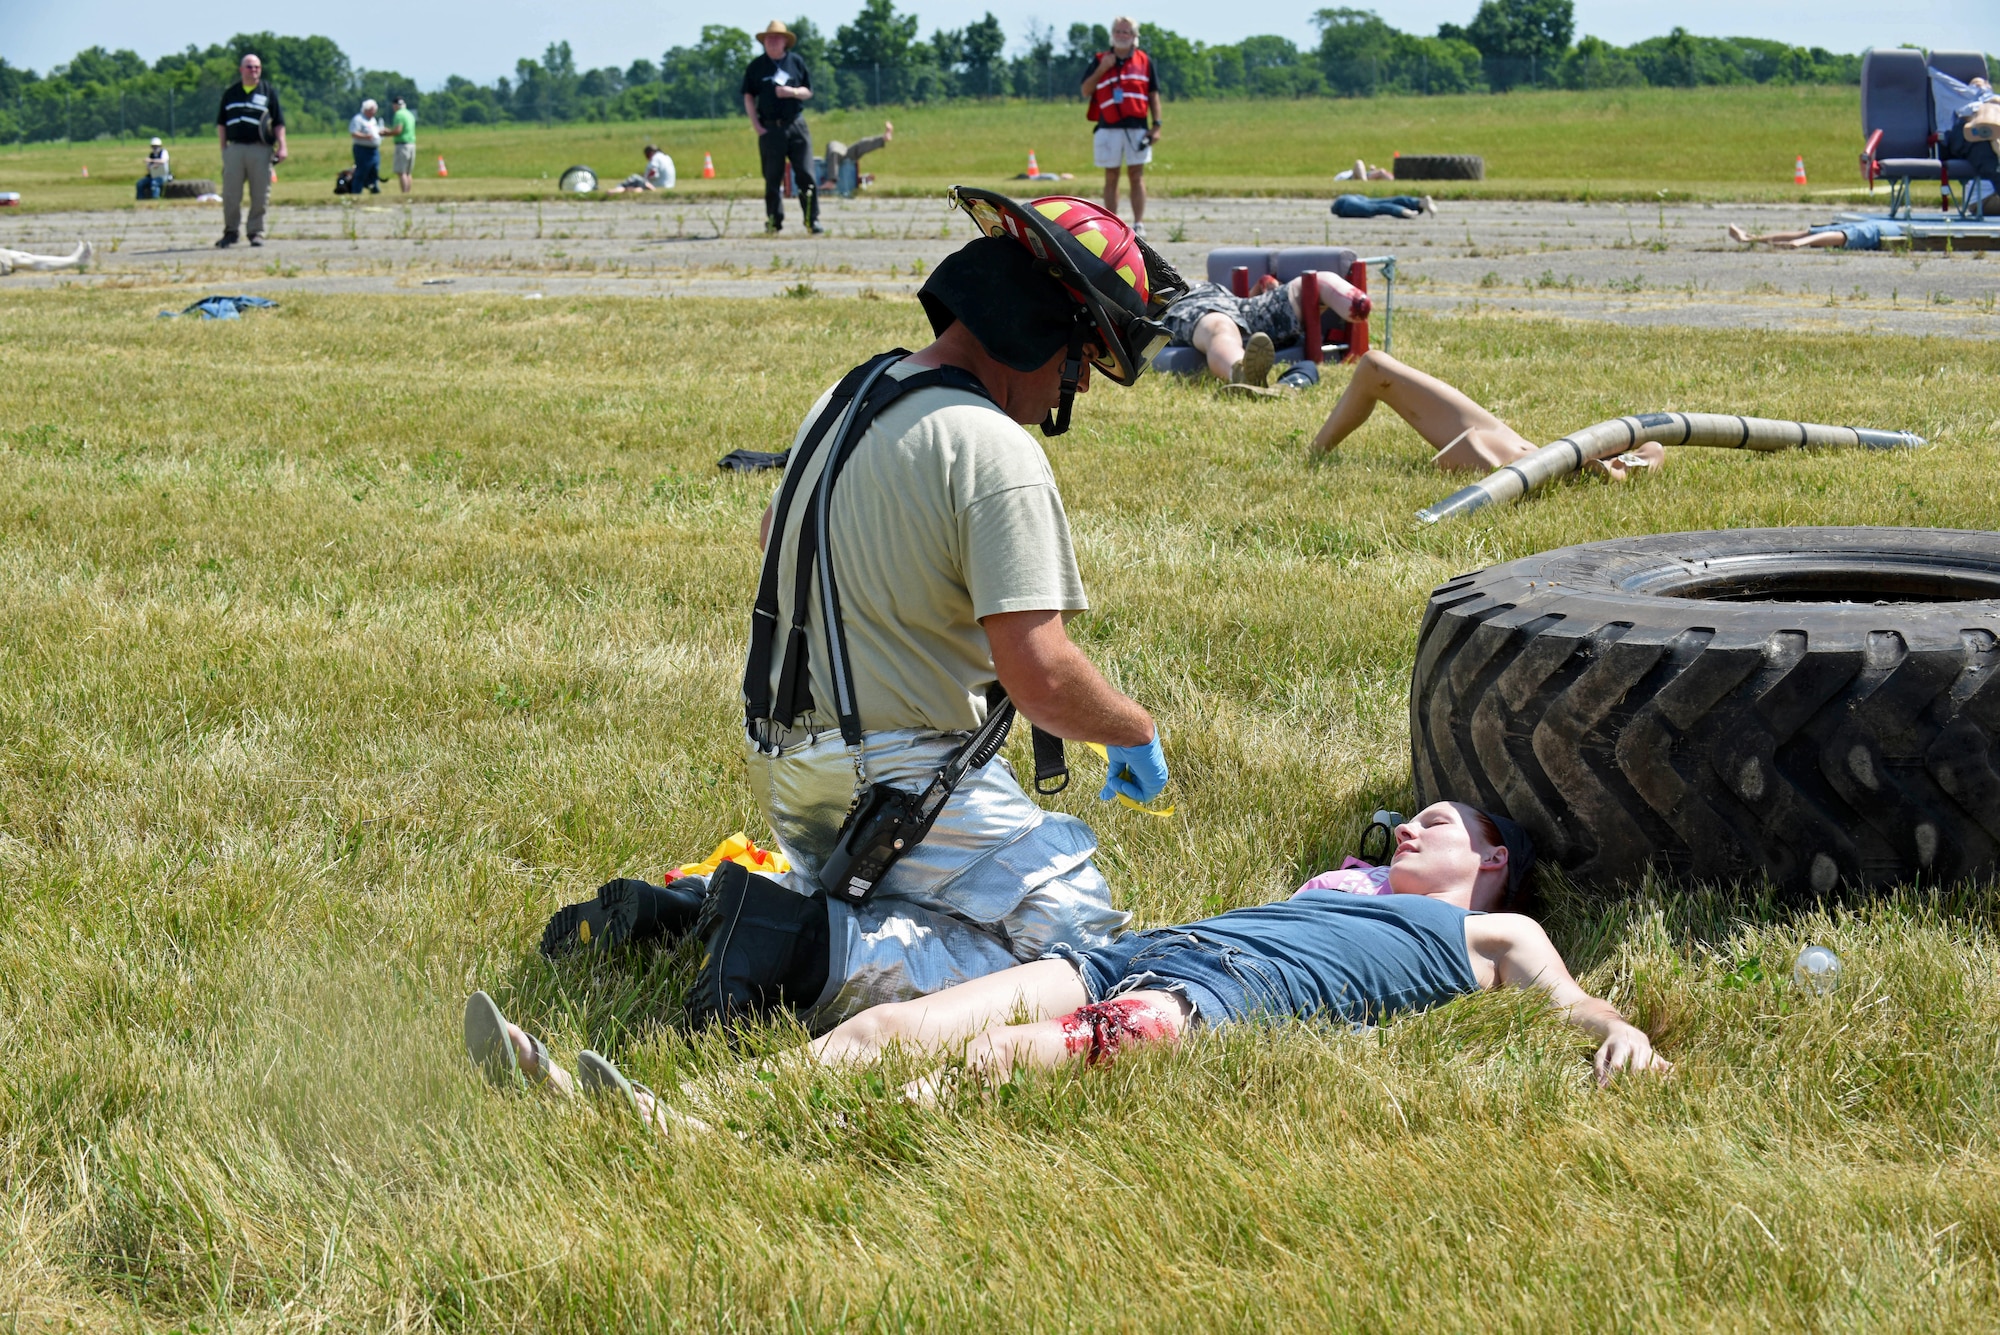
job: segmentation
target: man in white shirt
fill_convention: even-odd
[[[350,132],[355,162],[348,193],[357,194],[365,189],[379,194],[380,148],[383,127],[377,118],[378,105],[372,98],[363,102],[359,113],[350,120]]]

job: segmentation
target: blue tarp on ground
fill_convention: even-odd
[[[180,311],[160,311],[159,318],[174,318],[199,312],[202,319],[238,319],[243,308],[273,308],[278,303],[259,297],[247,295],[226,296],[218,295],[204,298]]]

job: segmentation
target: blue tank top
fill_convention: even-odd
[[[1423,1009],[1479,989],[1467,955],[1465,924],[1469,911],[1419,895],[1364,896],[1333,890],[1306,890],[1285,901],[1238,909],[1178,929],[1202,941],[1235,948],[1267,968],[1273,984],[1289,996],[1292,1013],[1305,1016],[1332,1012],[1353,1023],[1375,1023],[1399,1011]]]

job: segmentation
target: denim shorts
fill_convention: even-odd
[[[1845,222],[1810,228],[1813,233],[1840,232],[1845,238],[1844,248],[1852,250],[1879,250],[1884,239],[1900,238],[1904,232],[1898,224],[1883,221]]]
[[[1194,330],[1203,318],[1212,313],[1225,314],[1236,324],[1244,340],[1261,331],[1269,336],[1276,347],[1283,348],[1303,341],[1302,329],[1287,287],[1283,285],[1259,295],[1239,298],[1218,283],[1194,284],[1187,294],[1170,306],[1162,318],[1175,343],[1192,345]]]
[[[1077,969],[1090,1004],[1140,990],[1161,990],[1183,997],[1203,1023],[1217,1025],[1259,1018],[1283,1018],[1297,1013],[1297,1007],[1281,973],[1267,962],[1236,948],[1202,940],[1182,929],[1166,928],[1126,934],[1108,945],[1087,951],[1057,944],[1043,958],[1064,958]]]

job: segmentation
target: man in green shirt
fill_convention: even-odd
[[[415,156],[416,134],[416,114],[408,109],[404,98],[398,97],[393,100],[392,128],[394,132],[393,147],[393,170],[398,179],[401,192],[405,194],[411,193]]]

